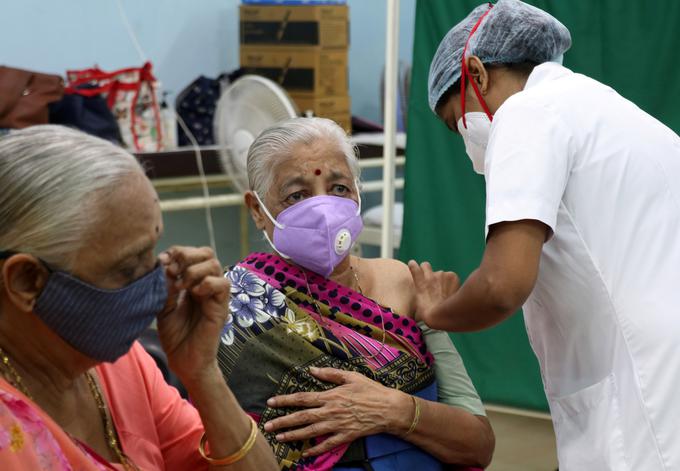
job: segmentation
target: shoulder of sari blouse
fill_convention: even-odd
[[[362,259],[361,262],[364,267],[368,266],[369,275],[372,279],[371,282],[390,287],[390,302],[386,303],[391,306],[393,311],[397,312],[403,316],[413,319],[415,315],[414,311],[416,302],[415,287],[410,270],[406,264],[399,260],[383,258],[378,258],[374,259]]]

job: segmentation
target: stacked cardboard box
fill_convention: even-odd
[[[348,85],[349,14],[347,5],[240,5],[240,65],[246,72],[265,76],[280,84],[290,95],[302,113],[312,111],[314,115],[333,119],[347,131],[351,131],[351,110]]]

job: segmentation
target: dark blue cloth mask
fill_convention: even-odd
[[[134,342],[164,308],[168,297],[165,272],[160,264],[153,270],[123,288],[111,290],[98,288],[62,271],[51,271],[46,284],[36,301],[33,312],[53,331],[78,351],[89,357],[102,362],[113,362],[128,352]],[[8,257],[12,253],[0,252],[0,259]]]

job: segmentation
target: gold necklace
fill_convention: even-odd
[[[107,407],[100,389],[92,374],[89,371],[85,373],[87,381],[100,413],[103,422],[107,437],[107,443],[111,451],[113,451],[116,456],[125,469],[137,470],[138,469],[123,452],[118,441],[112,420],[107,412]]]
[[[381,318],[382,330],[382,337],[380,350],[376,353],[366,358],[369,359],[373,359],[382,353],[385,347],[386,336],[386,332],[384,314],[381,312],[382,310],[377,302],[374,302],[379,313]],[[355,280],[357,284],[358,292],[363,295],[363,291],[360,284],[358,273],[358,258],[357,261],[357,269],[355,269],[353,265],[350,264],[350,269],[352,272]]]
[[[92,374],[88,370],[85,374],[90,390],[100,413],[107,437],[107,444],[111,450],[126,470],[136,470],[138,469],[122,451],[120,447],[112,421],[107,412],[107,407],[102,394],[98,385]],[[22,378],[14,367],[5,351],[0,346],[0,357],[4,376],[8,379],[10,383],[30,399],[34,400],[28,389],[23,382]]]
[[[2,366],[4,375],[14,387],[20,391],[26,396],[33,401],[33,398],[25,385],[24,385],[21,377],[11,363],[9,358],[5,351],[0,347],[0,354],[2,362]]]
[[[384,315],[378,303],[374,302],[380,314],[382,326],[382,337],[381,346],[378,352],[365,358],[369,360],[373,359],[382,353],[386,345],[385,343],[386,339],[386,332]],[[316,312],[322,317],[322,311],[316,300],[312,294],[308,279],[304,270],[302,272],[306,284],[308,296],[312,299]],[[350,270],[352,273],[357,285],[357,291],[363,295],[363,291],[361,287],[357,270],[350,263]]]
[[[361,287],[357,271],[355,269],[351,264],[350,266],[350,270],[352,273],[357,286],[357,291],[361,294],[363,295],[363,291]]]

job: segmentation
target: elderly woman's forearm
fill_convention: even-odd
[[[229,456],[235,452],[246,443],[251,429],[250,420],[241,408],[233,394],[226,384],[219,370],[206,373],[203,380],[191,384],[185,385],[194,405],[198,410],[204,426],[211,457],[218,458]],[[243,471],[256,469],[266,471],[279,469],[270,447],[259,431],[257,438],[253,447],[243,459],[232,465],[226,466],[212,466],[211,469]]]
[[[404,438],[429,453],[441,461],[450,464],[485,467],[490,463],[495,445],[495,437],[488,420],[484,417],[476,416],[464,410],[441,403],[419,399],[421,410],[420,418],[417,427]],[[401,436],[409,429],[407,428],[396,433]]]

